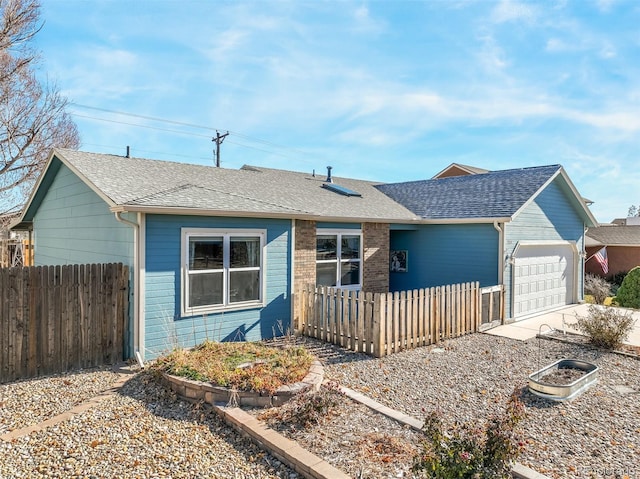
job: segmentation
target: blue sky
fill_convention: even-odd
[[[45,24],[35,43],[42,54],[41,71],[69,98],[85,151],[124,154],[127,144],[135,156],[213,165],[214,131],[231,132],[222,145],[222,167],[235,168],[248,164],[311,172],[332,165],[334,175],[391,182],[429,178],[454,161],[492,170],[562,163],[581,194],[595,202],[591,209],[601,223],[626,215],[629,206],[640,202],[640,2],[608,0],[508,1],[194,1],[57,0],[43,2],[42,15]]]

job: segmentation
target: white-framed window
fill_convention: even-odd
[[[360,289],[362,284],[362,235],[360,230],[346,230],[340,231],[318,230],[316,237],[317,242],[316,253],[316,286],[331,286],[346,289]]]
[[[263,302],[263,276],[265,256],[265,230],[228,230],[199,228],[195,229],[182,228],[182,273],[183,278],[182,299],[182,314],[187,315],[233,309],[261,306]]]

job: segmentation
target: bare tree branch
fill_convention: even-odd
[[[37,57],[29,43],[42,27],[40,19],[40,5],[38,0],[0,0],[0,214],[17,211],[21,207],[46,163],[51,149],[55,147],[76,148],[80,145],[77,127],[66,111],[68,101],[59,92],[56,86],[38,81],[34,71],[34,64]]]

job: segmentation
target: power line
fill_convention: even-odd
[[[140,124],[102,118],[84,115],[72,111],[69,112],[72,116],[94,120],[137,127],[159,131],[179,134],[183,135],[209,139],[212,136],[199,134],[187,131],[175,130]],[[279,156],[286,158],[290,158],[305,161],[301,158],[263,149],[248,145],[235,141],[229,140],[228,142],[241,147]]]
[[[195,128],[210,130],[215,130],[215,128],[208,127],[182,122],[160,118],[124,112],[102,108],[79,104],[77,103],[71,102],[70,105],[75,106],[82,108],[105,112],[115,114],[149,120],[173,124]]]
[[[194,128],[208,130],[213,132],[219,130],[219,128],[210,127],[156,117],[143,115],[97,107],[71,102],[70,105],[92,110],[100,111],[108,113],[154,121]],[[231,130],[226,131],[232,135],[255,143],[259,143],[279,149],[293,151],[308,157],[308,153],[296,148],[285,146],[266,140],[250,136]],[[240,146],[246,146],[240,143],[234,143]],[[91,117],[85,117],[99,120],[99,118]],[[116,122],[114,119],[110,122]],[[171,131],[169,130],[160,130],[163,131]]]
[[[86,115],[82,115],[74,112],[70,112],[70,114],[77,117],[90,119],[94,120],[126,125],[155,130],[186,135],[193,136],[210,139],[210,135],[205,135],[189,132],[177,130],[174,130],[139,124],[107,119],[103,118],[93,117]]]

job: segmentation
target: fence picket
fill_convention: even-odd
[[[400,293],[396,291],[393,294],[393,304],[392,302],[393,309],[392,324],[393,328],[392,335],[392,346],[391,350],[394,354],[399,351],[400,322]]]
[[[382,357],[383,327],[381,314],[384,309],[384,306],[385,295],[379,294],[374,297],[373,316],[373,342],[372,355],[377,358]]]
[[[400,351],[405,349],[406,333],[407,326],[406,315],[407,291],[401,291],[399,297],[399,336],[398,347]]]
[[[300,294],[302,307],[299,313],[303,334],[340,345],[346,348],[380,357],[402,350],[432,344],[437,344],[442,340],[477,331],[482,320],[481,291],[478,282],[455,285],[448,285],[401,292],[375,293],[309,286],[302,288]],[[496,288],[503,302],[504,287]]]
[[[360,352],[361,351],[371,355],[371,345],[373,342],[373,319],[374,299],[374,295],[370,292],[365,292],[365,312],[362,323],[362,339]]]

